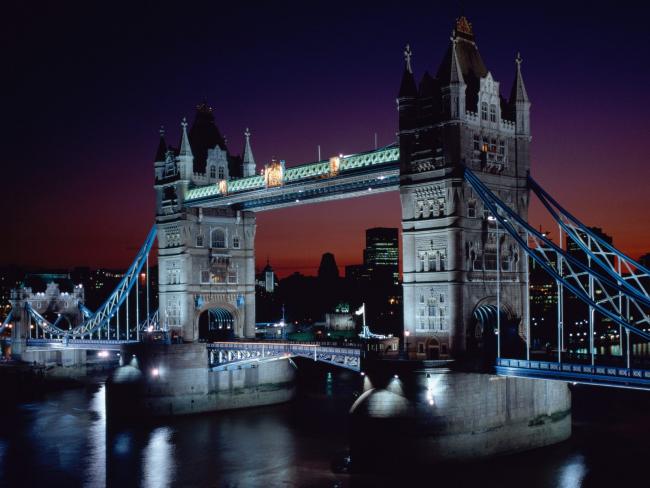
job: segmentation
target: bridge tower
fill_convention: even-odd
[[[417,86],[412,68],[410,47],[405,50],[406,63],[398,96],[400,157],[400,192],[402,207],[404,304],[404,327],[410,334],[408,346],[411,357],[462,357],[496,342],[491,326],[495,325],[498,281],[502,322],[518,327],[521,335],[527,320],[528,260],[502,229],[499,233],[494,221],[463,178],[463,167],[469,167],[488,185],[491,190],[527,220],[528,190],[526,179],[530,167],[529,148],[530,138],[529,101],[521,74],[521,58],[517,54],[515,77],[509,101],[500,94],[499,85],[485,65],[478,49],[472,26],[462,15],[456,22],[448,48],[435,76],[425,73]]]
[[[197,106],[195,119],[190,131],[184,118],[181,125],[182,133],[178,149],[168,146],[162,130],[154,165],[155,171],[156,219],[158,231],[159,299],[160,322],[175,336],[181,337],[184,341],[195,342],[200,339],[199,322],[207,320],[212,329],[211,317],[223,318],[214,332],[218,336],[254,337],[255,329],[255,276],[254,242],[256,225],[254,213],[235,210],[229,207],[205,208],[189,208],[184,205],[186,192],[194,186],[223,185],[230,179],[243,176],[244,171],[254,171],[254,163],[247,134],[246,147],[250,156],[244,166],[242,159],[229,153],[224,139],[215,124],[212,109],[205,104]]]

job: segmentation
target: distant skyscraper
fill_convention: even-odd
[[[336,263],[334,255],[328,252],[323,254],[321,260],[320,265],[318,271],[318,276],[320,280],[327,281],[334,281],[338,280],[339,276],[339,272]]]
[[[366,247],[364,251],[364,264],[371,279],[380,278],[383,276],[390,276],[394,282],[397,282],[399,275],[399,261],[398,228],[378,228],[366,229]]]

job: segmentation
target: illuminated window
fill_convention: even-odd
[[[490,121],[492,122],[496,122],[496,106],[495,104],[491,104],[490,107]]]
[[[487,120],[488,118],[488,106],[487,102],[482,102],[481,105],[481,119],[483,120]]]

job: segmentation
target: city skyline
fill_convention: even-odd
[[[400,12],[400,27],[394,27],[391,7],[379,6],[372,11],[350,6],[344,23],[332,22],[334,14],[321,9],[319,22],[307,27],[301,20],[306,12],[241,8],[227,13],[250,30],[225,26],[214,32],[206,21],[192,19],[201,26],[189,36],[157,29],[156,21],[170,13],[164,6],[158,12],[138,11],[124,19],[118,10],[69,12],[59,28],[49,21],[62,15],[56,10],[36,14],[26,6],[16,13],[32,28],[13,33],[24,41],[14,54],[16,95],[8,106],[13,122],[9,128],[9,180],[30,182],[29,192],[11,184],[4,202],[10,212],[19,207],[21,218],[10,218],[6,226],[10,239],[3,239],[2,264],[60,267],[85,265],[123,268],[131,259],[153,219],[152,161],[160,123],[166,125],[170,143],[177,141],[182,115],[192,120],[195,106],[205,99],[215,108],[216,120],[234,154],[242,153],[244,128],[249,127],[258,168],[273,157],[287,159],[287,166],[315,160],[319,144],[323,157],[373,148],[375,132],[380,146],[394,141],[396,128],[395,99],[403,66],[402,51],[407,42],[413,47],[416,79],[437,68],[448,42],[448,33],[458,13],[456,6],[424,7]],[[643,88],[650,72],[634,60],[642,58],[647,32],[639,27],[644,15],[631,16],[619,10],[562,5],[562,16],[553,15],[554,7],[517,6],[499,13],[500,23],[512,26],[506,35],[493,32],[496,13],[480,5],[465,5],[465,12],[473,23],[483,55],[506,96],[514,74],[514,45],[523,53],[522,69],[532,103],[533,145],[533,175],[587,224],[602,226],[620,248],[635,257],[647,253],[643,225],[648,198],[639,182],[649,176],[642,133],[649,97]],[[258,214],[257,266],[269,256],[282,277],[294,270],[316,270],[322,252],[334,252],[340,268],[360,261],[355,250],[363,247],[363,229],[377,226],[400,227],[400,206],[397,192],[348,201],[305,206]],[[120,24],[104,23],[95,31],[88,27],[93,17],[119,18]],[[312,55],[314,62],[296,61],[296,45]],[[15,245],[14,235],[29,243],[48,242],[34,253],[35,245]],[[40,84],[39,77],[46,68],[52,73],[48,84]],[[133,75],[128,88],[119,81],[125,71]],[[151,36],[135,47],[131,41],[144,32]],[[29,61],[36,56],[49,60],[37,66]],[[259,26],[275,25],[271,37]],[[531,209],[531,222],[539,220],[539,210]],[[344,36],[353,26],[358,36]],[[294,223],[299,222],[303,230],[295,232]],[[138,63],[148,60],[146,71]],[[591,184],[598,188],[598,202]]]

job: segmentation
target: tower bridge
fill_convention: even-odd
[[[486,362],[502,375],[649,387],[650,377],[645,369],[634,368],[633,343],[650,341],[649,270],[609,245],[562,207],[530,176],[531,108],[522,73],[522,57],[515,57],[514,78],[508,99],[482,59],[471,25],[461,16],[435,76],[425,73],[417,83],[408,46],[397,99],[399,117],[397,142],[383,148],[290,167],[275,160],[258,170],[252,151],[251,133],[246,129],[243,156],[232,155],[214,121],[211,107],[199,105],[192,127],[183,118],[179,148],[169,146],[162,131],[154,160],[155,224],[118,287],[95,313],[81,306],[75,320],[67,324],[45,317],[34,301],[12,296],[13,310],[2,327],[12,324],[12,348],[16,358],[26,358],[30,348],[82,348],[138,342],[145,330],[162,330],[178,342],[197,344],[201,338],[201,319],[210,314],[219,318],[237,339],[253,339],[255,328],[255,216],[257,212],[399,190],[402,213],[402,251],[405,334],[410,334],[406,353],[409,358]],[[532,349],[529,311],[528,262],[532,258],[555,280],[559,296],[569,291],[590,307],[588,365],[577,362],[574,367],[567,356],[563,312],[559,307],[555,358],[538,359]],[[594,350],[594,314],[605,316],[621,329],[623,368],[607,367]],[[252,342],[230,346],[225,341],[208,346],[211,365],[277,356],[278,350]],[[559,227],[560,242],[552,242],[527,223],[530,197],[536,196]],[[149,254],[156,239],[159,274],[159,301],[156,315],[147,291],[145,300],[139,277],[144,272],[148,279]],[[335,364],[360,369],[353,356],[324,350],[314,354]],[[579,262],[566,252],[570,241],[586,253],[588,262]],[[295,345],[282,353],[302,355],[311,348]]]

